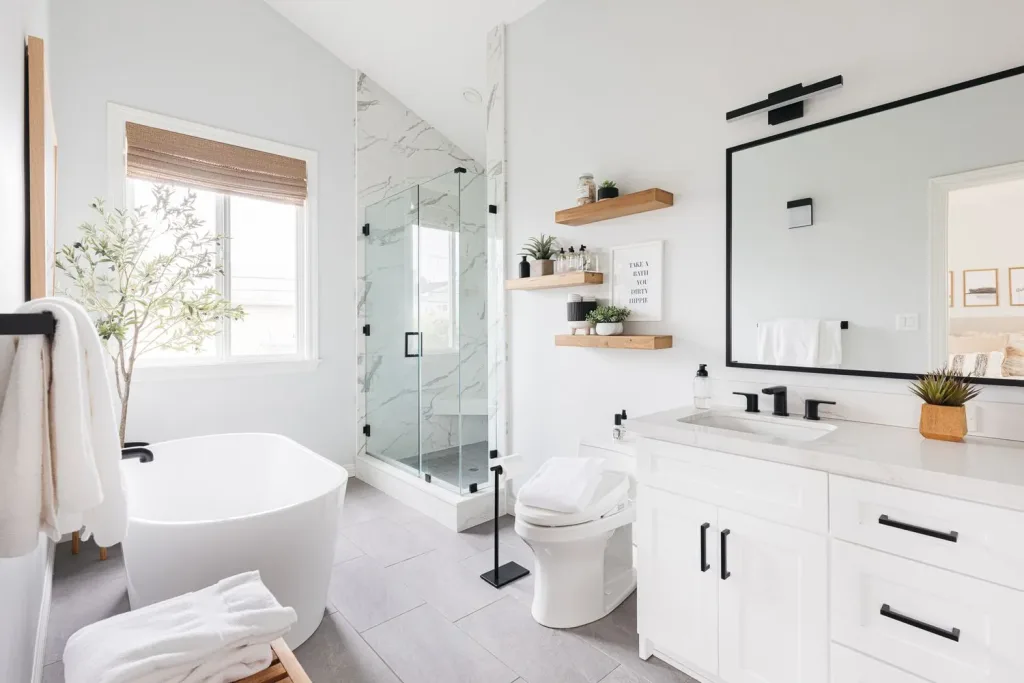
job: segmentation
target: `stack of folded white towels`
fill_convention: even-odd
[[[52,340],[44,335],[0,336],[0,463],[0,557],[15,557],[31,553],[38,545],[40,531],[56,541],[64,534],[83,529],[83,540],[94,534],[96,543],[104,548],[123,541],[127,525],[127,507],[120,467],[121,454],[112,362],[87,312],[77,303],[61,297],[32,300],[19,308],[18,313],[52,313],[57,325]]]
[[[296,621],[296,613],[291,607],[282,607],[262,582],[258,572],[249,572],[225,579],[211,587],[103,620],[79,630],[68,641],[63,655],[65,683],[230,683],[268,669],[273,657],[270,643],[284,635]]]

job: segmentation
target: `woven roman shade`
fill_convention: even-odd
[[[126,126],[127,150],[127,176],[156,182],[183,185],[206,189],[226,194],[241,195],[302,205],[307,196],[306,162],[301,160],[128,122]]]

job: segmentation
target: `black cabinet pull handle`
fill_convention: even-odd
[[[908,625],[942,637],[958,643],[960,636],[960,629],[956,628],[949,630],[944,629],[893,611],[888,604],[883,604],[879,612],[882,616]]]
[[[879,524],[935,538],[955,543],[958,539],[958,531],[943,532],[889,519],[888,515],[882,514],[878,520]]]
[[[730,533],[730,529],[725,529],[721,531],[721,579],[726,580],[732,575],[727,569],[727,539]]]
[[[707,563],[706,546],[706,533],[710,526],[709,522],[701,524],[700,553],[701,572],[706,572],[711,566]]]

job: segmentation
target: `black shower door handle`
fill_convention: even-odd
[[[420,346],[420,333],[416,332],[405,332],[404,353],[404,357],[420,357],[421,353]],[[410,352],[410,340],[412,337],[416,337],[416,342],[413,348],[414,352]]]

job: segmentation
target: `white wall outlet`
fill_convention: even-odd
[[[919,331],[919,318],[918,314],[897,314],[896,319],[896,331]]]
[[[966,410],[967,426],[968,432],[976,432],[979,430],[981,407],[973,403],[966,403]]]

